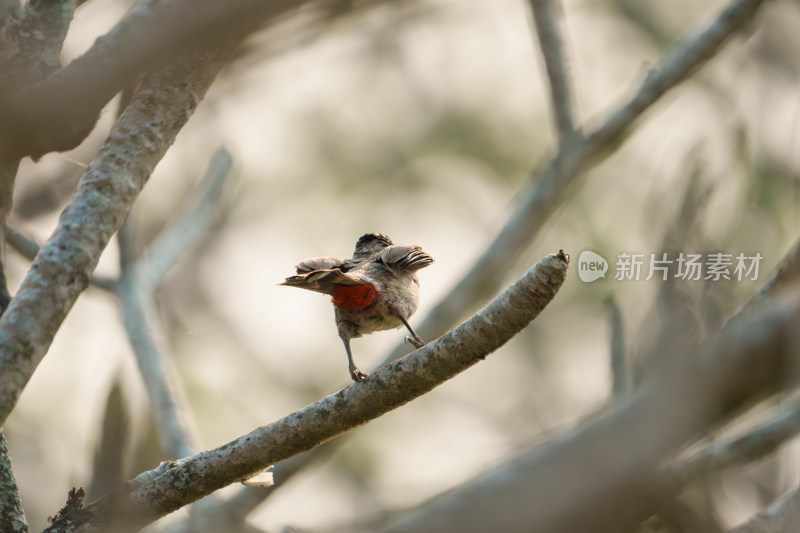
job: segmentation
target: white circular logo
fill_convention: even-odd
[[[588,250],[586,250],[580,253],[578,264],[578,272],[580,280],[587,283],[595,281],[600,278],[604,278],[608,268],[608,263],[603,257],[596,253]]]

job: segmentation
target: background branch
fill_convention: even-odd
[[[561,145],[563,146],[575,131],[575,122],[573,110],[573,97],[568,69],[568,62],[564,48],[564,41],[559,27],[560,21],[563,17],[563,9],[559,0],[530,0],[530,4],[535,26],[546,68],[550,85],[552,107]]]
[[[607,302],[611,337],[610,346],[610,360],[612,383],[612,396],[617,399],[622,397],[628,393],[630,388],[630,382],[625,345],[624,332],[624,326],[622,316],[616,300],[611,296]]]
[[[120,277],[114,285],[123,313],[123,321],[150,399],[156,423],[157,432],[166,458],[186,457],[194,453],[196,448],[188,420],[188,411],[178,385],[178,377],[158,347],[147,318],[147,310],[153,308],[156,288],[165,274],[204,233],[210,224],[232,164],[232,158],[225,149],[216,151],[201,183],[201,188],[204,192],[193,208],[155,241],[137,262],[133,246],[129,219],[118,232],[120,251]]]
[[[779,413],[772,419],[754,428],[739,438],[709,445],[704,449],[686,458],[673,463],[669,469],[685,483],[692,479],[705,475],[718,472],[735,464],[751,462],[759,459],[775,451],[788,440],[800,433],[800,400],[796,399],[787,405],[781,408]]]
[[[163,2],[156,0],[144,0],[137,3],[109,33],[97,40],[87,52],[47,79],[5,100],[0,100],[0,163],[13,161],[27,155],[37,158],[51,151],[72,149],[90,132],[101,110],[117,93],[133,83],[142,74],[180,56],[205,43],[221,38],[238,40],[270,18],[276,18],[306,2],[284,0],[233,0],[226,2],[211,0],[182,0],[175,2]]]
[[[25,4],[24,9],[17,13],[19,2],[14,2],[0,9],[7,13],[10,5],[15,16],[0,21],[0,101],[7,95],[40,80],[60,68],[60,53],[76,7],[74,0],[61,0],[53,1],[31,0]],[[7,219],[11,211],[14,186],[19,165],[19,158],[12,158],[0,164],[0,229],[5,228]],[[7,287],[5,261],[5,232],[0,230],[0,315],[4,312],[11,298]],[[18,21],[16,14],[21,15]]]
[[[273,464],[310,449],[344,432],[359,426],[418,397],[483,359],[530,323],[554,297],[566,277],[568,259],[562,252],[545,258],[487,307],[457,328],[412,354],[370,375],[366,380],[350,386],[280,420],[222,446],[179,461],[164,464],[167,470],[129,494],[127,501],[113,508],[115,515],[121,517],[125,528],[134,530],[172,511],[235,481],[239,481]],[[107,499],[88,506],[87,513],[94,517],[76,531],[90,531],[110,518],[103,513],[110,507]]]
[[[135,266],[136,274],[145,287],[157,285],[187,250],[193,247],[208,230],[220,201],[225,183],[229,176],[232,164],[232,157],[226,149],[220,148],[213,155],[199,187],[201,196],[186,214],[178,219],[176,223],[158,236]]]
[[[123,322],[148,394],[155,422],[156,431],[164,453],[167,458],[190,456],[196,449],[191,435],[190,427],[184,407],[185,401],[176,382],[175,373],[158,348],[146,316],[146,309],[151,307],[152,295],[146,292],[126,268],[115,286],[115,291],[118,296],[123,316]]]
[[[758,514],[755,518],[739,527],[733,529],[728,533],[794,533],[797,529],[797,524],[800,523],[800,490],[796,490],[789,494]]]
[[[519,202],[514,212],[500,232],[458,284],[428,314],[416,330],[423,339],[434,338],[457,322],[460,318],[496,293],[506,277],[510,266],[522,256],[564,198],[567,190],[582,172],[606,159],[617,144],[624,140],[628,129],[645,111],[670,89],[676,86],[717,53],[732,35],[750,23],[764,0],[735,0],[703,31],[689,41],[676,53],[665,55],[630,100],[611,113],[600,126],[584,138],[577,139],[562,146],[553,160],[530,180],[530,186],[521,193]],[[386,359],[392,360],[405,353],[406,347],[400,345]]]
[[[439,532],[456,530],[466,533],[495,530],[511,533],[526,531],[540,532],[591,531],[598,533],[626,530],[655,512],[663,502],[677,494],[681,487],[660,471],[658,465],[700,433],[766,392],[792,385],[785,380],[797,363],[797,338],[794,334],[796,321],[800,316],[800,292],[795,291],[788,302],[777,303],[737,328],[730,328],[684,357],[674,357],[671,363],[648,373],[638,393],[606,415],[589,422],[525,454],[456,492],[437,500],[405,522],[388,529],[386,533]]]
[[[133,100],[116,123],[96,158],[86,171],[74,196],[62,214],[56,230],[40,251],[9,308],[0,321],[0,421],[4,421],[15,405],[22,390],[46,352],[56,331],[79,295],[86,287],[102,251],[122,222],[153,169],[191,114],[230,54],[232,43],[215,45],[208,50],[195,53],[146,77]]]

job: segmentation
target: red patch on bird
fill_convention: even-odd
[[[354,285],[341,285],[339,284],[335,286],[332,300],[333,304],[344,309],[364,309],[376,301],[377,297],[377,291],[374,286],[370,284]]]

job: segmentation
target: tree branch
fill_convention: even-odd
[[[43,78],[61,67],[60,53],[76,7],[74,0],[60,0],[54,1],[32,0],[25,4],[25,8],[21,11],[19,20],[14,16],[0,22],[0,95],[5,96]],[[0,226],[5,227],[8,216],[11,212],[13,192],[19,161],[13,158],[0,165]],[[4,312],[10,301],[5,272],[5,232],[0,230],[0,315]],[[7,3],[6,8],[0,8],[3,12],[10,5],[15,13],[19,6],[19,2]]]
[[[35,260],[37,254],[39,253],[40,247],[37,243],[17,230],[6,225],[4,229],[4,233],[7,244],[8,244],[23,257],[31,261]],[[90,281],[91,285],[110,292],[114,291],[116,279],[96,274],[92,274]]]
[[[158,284],[186,251],[195,245],[206,232],[213,219],[213,215],[220,201],[224,187],[232,166],[232,157],[225,148],[220,148],[214,153],[200,185],[202,195],[188,213],[178,219],[175,224],[159,235],[136,265],[137,274],[144,285],[153,287]]]
[[[121,224],[152,171],[204,95],[231,52],[232,42],[194,53],[146,77],[133,100],[116,123],[96,158],[83,176],[75,194],[61,216],[56,230],[38,254],[17,295],[0,321],[0,422],[4,421],[15,405],[23,389],[46,352],[58,328],[80,293],[86,288],[102,251]]]
[[[194,245],[203,234],[210,223],[232,164],[231,155],[225,150],[220,148],[214,155],[201,184],[204,193],[194,207],[156,240],[142,258],[136,261],[129,233],[122,230],[129,227],[130,221],[126,222],[118,233],[121,272],[119,280],[114,284],[114,291],[118,297],[123,314],[123,322],[148,392],[156,423],[157,432],[165,454],[167,458],[186,457],[194,453],[195,447],[176,374],[158,348],[147,318],[147,309],[152,308],[157,286],[163,277],[187,249]]]
[[[739,527],[733,529],[728,533],[795,533],[800,522],[800,489],[790,493],[765,510],[759,513],[751,520]]]
[[[190,426],[185,411],[182,407],[184,403],[174,378],[175,373],[158,348],[148,323],[145,309],[150,307],[151,298],[133,277],[125,272],[114,286],[119,300],[123,316],[123,322],[150,400],[158,437],[166,457],[185,457],[194,453],[196,448],[191,435]]]
[[[109,33],[99,38],[87,52],[45,80],[0,102],[0,163],[18,160],[27,155],[37,158],[53,150],[66,150],[78,145],[92,129],[102,108],[120,91],[146,72],[162,66],[182,54],[220,38],[240,39],[268,19],[276,18],[305,4],[308,0],[230,0],[224,3],[213,0],[142,0],[136,4]]]
[[[610,362],[612,382],[612,394],[615,399],[620,399],[629,393],[630,383],[624,336],[624,328],[622,316],[619,308],[614,298],[611,296],[607,302],[607,307],[609,315],[609,323],[611,332],[610,353]]]
[[[768,281],[764,284],[755,296],[751,299],[735,314],[731,318],[726,325],[726,328],[753,314],[772,298],[780,294],[800,280],[800,239],[798,239],[789,251],[784,255],[775,271]]]
[[[544,258],[492,303],[460,326],[412,354],[377,371],[367,378],[265,427],[260,428],[227,444],[182,460],[165,463],[162,471],[139,476],[145,483],[128,495],[127,500],[114,503],[114,514],[122,518],[123,531],[135,530],[162,516],[233,482],[240,481],[272,464],[297,455],[400,406],[425,393],[485,358],[531,322],[555,296],[566,276],[568,259],[562,251]],[[105,513],[111,507],[110,499],[103,499],[85,509],[93,517],[76,531],[89,531],[106,523],[111,517]]]
[[[533,531],[540,533],[579,531],[598,533],[627,530],[657,510],[664,501],[676,495],[682,486],[659,466],[673,453],[703,431],[764,393],[792,385],[785,379],[797,365],[798,338],[795,331],[800,315],[800,294],[796,290],[786,302],[777,302],[737,328],[730,328],[686,354],[678,354],[655,371],[649,372],[636,395],[620,403],[613,411],[521,456],[460,490],[438,500],[406,521],[388,529],[385,533],[437,533],[456,530],[465,533],[494,530],[509,533]]]
[[[680,479],[679,483],[684,484],[696,478],[720,471],[733,465],[755,461],[774,452],[788,440],[800,433],[800,400],[796,400],[781,408],[781,412],[772,419],[754,428],[739,438],[714,444],[684,459],[674,462],[669,466],[672,473]]]
[[[542,54],[544,58],[550,84],[552,106],[561,146],[563,146],[575,132],[575,123],[573,109],[573,96],[568,71],[568,64],[564,48],[563,40],[559,27],[559,22],[563,15],[563,8],[558,0],[529,0]]]
[[[717,53],[732,35],[750,23],[764,0],[734,0],[708,28],[689,41],[679,52],[662,58],[657,66],[630,100],[611,113],[604,123],[584,138],[575,139],[562,146],[553,160],[530,180],[531,186],[520,194],[520,200],[515,211],[500,232],[468,272],[448,295],[431,310],[417,329],[417,333],[423,338],[434,338],[457,322],[460,318],[496,293],[506,276],[509,266],[522,256],[564,198],[568,189],[583,171],[601,162],[611,154],[616,145],[624,140],[628,129],[647,109],[669,90],[677,85]],[[405,347],[400,345],[389,355],[387,362],[405,353]]]
[[[7,444],[3,430],[0,428],[0,530],[4,533],[28,533],[28,527],[23,508],[19,497],[17,485],[8,452]]]

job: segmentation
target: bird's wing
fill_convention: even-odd
[[[286,279],[281,285],[291,286],[328,294],[333,295],[337,285],[364,285],[366,282],[357,276],[350,274],[344,272],[338,268],[324,268],[301,273],[298,264],[298,275],[292,276]]]
[[[380,259],[385,265],[391,269],[406,270],[415,271],[433,263],[434,259],[419,247],[421,246],[405,244],[398,244],[387,247],[380,253]]]
[[[345,264],[345,260],[334,257],[314,257],[300,262],[295,268],[298,275],[308,273],[317,270],[335,269],[339,268]]]

